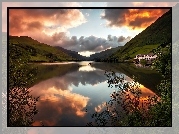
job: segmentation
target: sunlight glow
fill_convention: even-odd
[[[79,68],[79,71],[88,71],[86,72],[97,70],[93,67],[89,66],[83,66]]]
[[[90,55],[94,54],[96,52],[84,51],[83,52],[79,52],[77,53],[83,56],[90,57]]]

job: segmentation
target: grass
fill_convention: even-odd
[[[160,45],[158,44],[156,45],[146,45],[141,47],[137,47],[133,49],[128,52],[130,57],[133,58],[138,54],[146,54],[150,53],[153,49],[155,49]]]
[[[36,55],[38,56],[32,56],[30,57],[30,61],[41,61],[48,62],[50,60],[45,57],[39,54]]]
[[[21,48],[21,51],[25,51],[29,52],[31,59],[30,57],[30,61],[48,61],[46,62],[55,61],[64,61],[73,60],[73,58],[66,53],[62,52],[62,51],[57,49],[57,48],[51,46],[43,43],[41,43],[35,40],[30,37],[24,37],[10,36],[9,39],[9,43],[19,47]]]

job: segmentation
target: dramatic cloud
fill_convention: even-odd
[[[55,30],[57,29],[66,29],[78,26],[86,22],[86,20],[83,14],[77,9],[10,9],[9,12],[9,26],[10,34],[13,35],[17,35],[25,33],[32,32],[30,31],[36,32],[35,29],[39,31],[42,31],[47,34],[50,32],[47,30],[50,30],[52,35],[53,34],[58,31]]]
[[[56,33],[53,35],[51,36],[53,37],[48,39],[50,40],[45,42],[49,42],[47,43],[55,45],[57,46],[58,45],[67,49],[79,52],[89,51],[90,52],[99,52],[107,49],[112,47],[116,47],[122,45],[131,39],[129,38],[131,37],[126,37],[126,38],[122,36],[116,37],[117,36],[108,35],[108,40],[107,40],[104,38],[99,38],[95,36],[92,35],[88,37],[81,36],[80,38],[75,37],[77,36],[72,36],[71,38],[67,36],[65,32],[60,32],[62,33]],[[122,38],[120,37],[123,37],[122,41],[121,39],[120,40],[117,38]],[[41,38],[37,39],[43,41],[43,39],[39,39]]]
[[[133,29],[138,28],[136,29],[146,28],[148,26],[161,16],[170,9],[105,9],[104,12],[103,16],[102,14],[102,19],[106,19],[108,22],[108,24],[107,25],[111,27],[121,27],[126,26]]]

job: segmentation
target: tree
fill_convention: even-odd
[[[30,126],[33,122],[33,118],[36,113],[37,115],[38,110],[36,108],[36,101],[37,103],[39,97],[36,98],[31,95],[30,94],[29,88],[33,81],[35,77],[36,72],[36,68],[30,68],[29,64],[28,66],[29,57],[29,53],[25,51],[24,51],[19,47],[15,45],[11,44],[9,44],[9,75],[8,73],[9,80],[8,99],[8,125],[11,126]]]

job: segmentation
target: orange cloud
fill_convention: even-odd
[[[9,31],[10,35],[22,35],[23,33],[34,32],[39,31],[37,32],[42,32],[42,30],[51,29],[51,31],[54,31],[53,34],[56,32],[55,29],[62,28],[68,29],[69,28],[75,27],[82,24],[86,22],[86,20],[83,14],[77,9],[10,9],[9,12]]]
[[[86,107],[89,100],[89,98],[81,95],[79,94],[73,93],[69,90],[62,90],[55,87],[52,87],[45,90],[35,90],[35,88],[33,88],[32,95],[39,95],[40,97],[40,99],[38,103],[37,102],[37,107],[39,110],[39,114],[34,118],[35,120],[36,121],[32,124],[35,126],[39,126],[41,125],[40,121],[42,121],[45,126],[51,126],[60,125],[61,123],[59,125],[60,120],[64,120],[62,119],[67,116],[71,116],[71,118],[79,118],[84,117],[86,113],[84,110],[85,106]],[[67,120],[69,121],[76,122],[72,120],[71,120]],[[58,116],[58,120],[57,118]]]
[[[151,24],[155,21],[166,12],[170,9],[106,9],[103,15],[102,14],[102,18],[107,20],[108,22],[108,26],[113,27],[119,27],[126,26],[133,29],[143,29],[150,25]]]

